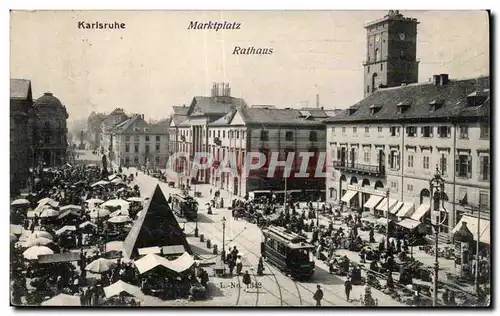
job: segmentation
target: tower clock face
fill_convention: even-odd
[[[399,37],[401,40],[405,40],[406,38],[406,34],[402,32],[400,34],[399,32]]]
[[[380,35],[376,35],[375,37],[375,41],[378,42],[380,42]]]

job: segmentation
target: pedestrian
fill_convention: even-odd
[[[243,282],[246,286],[246,288],[244,290],[245,292],[249,290],[249,286],[251,283],[251,278],[247,270],[246,270],[244,275],[243,276]]]
[[[317,285],[317,290],[314,295],[313,298],[316,302],[316,307],[321,307],[321,301],[323,297],[323,292],[320,285]]]
[[[345,282],[344,285],[347,302],[349,302],[350,298],[350,294],[352,290],[352,283],[350,278],[348,277]]]
[[[243,265],[241,258],[242,257],[238,255],[237,258],[236,263],[237,275],[240,275],[242,271]]]

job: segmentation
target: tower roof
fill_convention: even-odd
[[[154,192],[151,197],[147,206],[145,206],[140,216],[130,231],[124,242],[124,249],[126,257],[133,258],[138,256],[138,249],[158,246],[158,247],[179,245],[183,246],[186,252],[192,254],[192,251],[183,232],[169,206],[159,185],[157,185]]]
[[[53,94],[49,92],[47,92],[42,96],[36,100],[34,105],[35,107],[42,106],[59,107],[63,107],[63,106],[59,99],[53,96]]]

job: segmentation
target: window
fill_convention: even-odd
[[[391,128],[390,126],[390,135],[393,136],[399,136],[400,129],[398,129],[400,128],[396,126],[392,126]]]
[[[450,137],[451,133],[451,128],[448,126],[439,126],[438,129],[438,134],[440,138],[446,138]]]
[[[140,145],[136,144],[134,146],[134,152],[137,153],[139,152],[139,146]]]
[[[130,136],[126,135],[128,136],[125,136],[125,140],[126,142],[130,141]]]
[[[156,156],[155,159],[156,164],[159,164],[160,161],[160,157],[158,156]]]
[[[483,139],[489,139],[490,129],[489,125],[487,124],[481,124],[480,127],[480,138]]]
[[[342,133],[346,133],[346,127],[342,127]]]
[[[331,129],[331,133],[335,133],[335,127],[332,127]]]
[[[430,157],[428,156],[424,156],[423,159],[423,169],[427,169],[426,170],[430,169]]]
[[[365,151],[364,154],[364,162],[366,163],[370,163],[371,158],[370,155],[370,151]]]
[[[317,131],[310,131],[309,140],[310,141],[317,141]]]
[[[161,145],[157,144],[155,146],[155,151],[158,152],[160,151],[160,146]]]
[[[430,126],[423,126],[425,127],[421,127],[421,131],[422,137],[432,137],[432,129],[434,129]]]
[[[413,168],[414,166],[414,155],[410,154],[409,156],[408,154],[407,164],[409,168]]]
[[[369,126],[365,127],[365,133],[369,133],[369,127],[367,127]]]
[[[140,141],[140,136],[138,135],[135,136],[135,140],[136,142]]]
[[[134,156],[134,163],[137,164],[139,163],[139,157],[138,156]]]
[[[409,126],[407,127],[406,128],[406,132],[408,137],[415,137],[417,132],[415,126]]]
[[[291,131],[286,131],[285,136],[285,140],[288,141],[293,141],[293,132]]]
[[[357,127],[353,127],[353,129],[352,127],[353,133],[357,133]]]
[[[236,131],[236,139],[239,139],[240,133],[239,131]]]
[[[480,192],[479,195],[479,206],[482,210],[487,209],[489,209],[489,196],[488,192]]]
[[[384,128],[380,126],[378,127],[377,128],[378,133],[382,133],[383,129]]]
[[[245,139],[245,131],[242,131],[242,139]]]
[[[149,153],[149,148],[150,150],[149,145],[145,145],[145,152],[146,154]]]
[[[442,154],[440,158],[440,167],[441,175],[447,175],[447,158],[445,154]]]
[[[459,138],[464,139],[468,139],[468,126],[466,125],[461,125],[459,128]]]
[[[413,189],[413,184],[407,184],[407,191],[412,192],[414,188]]]
[[[400,155],[398,151],[394,150],[393,149],[390,153],[389,158],[389,163],[390,169],[397,170],[399,170],[400,164]]]
[[[368,84],[366,91],[368,94],[370,91],[370,87]]]
[[[368,66],[367,69],[367,73],[370,73],[370,66]]]
[[[148,135],[145,136],[145,141],[148,142],[150,141],[150,136]]]
[[[125,152],[127,152],[128,154],[130,147],[129,149],[129,144],[125,144]]]
[[[379,61],[380,59],[380,52],[378,48],[376,49],[375,50],[375,61]]]
[[[490,179],[490,165],[489,156],[481,156],[479,157],[480,163],[480,180],[485,181],[489,181]]]
[[[385,65],[381,64],[380,65],[380,70],[383,71],[383,66]]]
[[[159,142],[161,137],[158,135],[154,138],[156,138],[156,142]]]
[[[222,136],[222,138],[225,138],[226,136],[226,132],[224,129]]]
[[[391,189],[397,190],[397,182],[393,181],[391,181]]]
[[[263,141],[267,141],[269,140],[269,136],[268,131],[264,130],[261,130],[260,140]]]
[[[466,178],[471,178],[472,172],[472,157],[468,154],[459,153],[458,157],[456,158],[455,167],[456,176]]]

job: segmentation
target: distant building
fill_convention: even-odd
[[[34,148],[32,158],[33,163],[38,166],[48,167],[53,166],[58,166],[66,163],[67,159],[68,140],[67,135],[68,131],[67,126],[67,120],[69,116],[65,106],[52,93],[48,92],[35,101],[33,109],[31,136],[31,142]]]
[[[26,187],[30,169],[29,158],[32,154],[33,147],[31,146],[30,139],[28,132],[29,128],[29,115],[31,115],[33,107],[31,84],[31,80],[21,79],[11,79],[10,82],[10,183],[11,185],[10,190],[13,195],[17,194],[22,188]]]
[[[173,113],[170,118],[169,141],[169,154],[171,155],[175,152],[180,152],[179,125],[187,119],[187,113],[190,107],[182,106],[173,106]]]
[[[144,120],[144,115],[135,115],[115,126],[110,132],[111,137],[113,140],[112,147],[113,149],[112,160],[116,165],[141,166],[146,166],[150,168],[158,168],[162,169],[166,168],[169,154],[169,139],[170,119],[160,121],[154,124],[150,124]]]
[[[89,142],[93,150],[94,149],[98,149],[100,146],[101,131],[102,123],[107,114],[102,113],[97,113],[93,111],[89,116],[87,122],[87,133],[86,138],[88,143]]]
[[[129,118],[122,108],[117,108],[104,118],[101,124],[100,135],[100,149],[101,153],[108,155],[110,160],[114,160],[114,151],[112,146],[113,142],[112,135],[112,129],[118,124],[128,119]]]

